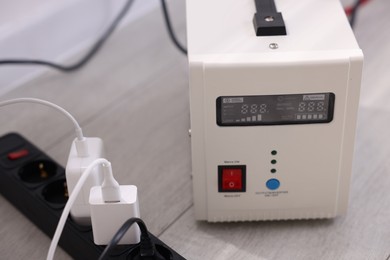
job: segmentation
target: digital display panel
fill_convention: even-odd
[[[335,95],[332,93],[306,93],[304,94],[270,95],[248,96],[224,96],[218,97],[216,101],[217,111],[217,124],[220,126],[242,126],[265,125],[293,124],[327,123],[332,121],[335,101]]]

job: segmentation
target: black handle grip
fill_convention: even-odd
[[[257,11],[254,16],[253,21],[254,26],[255,30],[257,36],[268,36],[287,35],[286,28],[283,18],[282,13],[277,12],[276,6],[274,0],[255,0],[256,9]]]

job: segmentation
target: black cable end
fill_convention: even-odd
[[[174,259],[172,254],[169,250],[165,248],[160,248],[163,246],[157,245],[158,249],[154,248],[153,254],[149,254],[151,253],[149,252],[145,254],[145,250],[143,253],[140,246],[136,248],[128,255],[126,259],[133,260],[170,260]],[[160,254],[159,250],[163,250]]]
[[[169,252],[167,257],[162,256],[163,253],[160,253],[156,246],[151,239],[148,233],[144,233],[146,234],[141,234],[141,240],[139,244],[139,250],[135,250],[137,251],[133,256],[129,257],[129,259],[138,260],[167,260],[171,259],[172,254]],[[164,251],[165,255],[167,255],[166,251],[165,253]]]
[[[110,256],[110,252],[118,243],[126,233],[131,226],[135,223],[137,223],[140,229],[141,233],[140,238],[140,242],[133,247],[128,254],[126,258],[128,260],[173,260],[173,253],[170,249],[163,245],[163,243],[149,233],[145,224],[140,218],[133,217],[127,220],[119,229],[113,237],[100,256],[98,260],[112,259],[108,257]]]
[[[151,257],[155,255],[156,251],[155,245],[154,244],[151,240],[148,234],[147,233],[141,235],[140,248],[140,253],[139,253],[142,258],[147,257]]]
[[[264,13],[255,13],[254,17],[253,18],[253,23],[256,34],[256,36],[270,36],[287,35],[285,24],[282,15],[283,14],[278,12],[270,13],[266,13],[262,12]]]

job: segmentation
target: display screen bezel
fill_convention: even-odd
[[[322,92],[320,93],[298,93],[286,94],[264,95],[247,95],[225,96],[219,96],[216,100],[216,122],[218,126],[226,127],[243,126],[253,126],[276,125],[287,125],[310,124],[314,124],[329,123],[333,120],[334,114],[335,98],[335,94],[331,92]],[[329,97],[327,111],[327,117],[324,121],[324,119],[302,119],[298,121],[296,120],[285,120],[263,121],[241,122],[236,122],[222,123],[222,99],[225,98],[258,97],[271,96],[278,96],[301,95],[320,95],[322,94],[329,94]]]

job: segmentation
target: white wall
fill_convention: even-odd
[[[59,62],[63,62],[72,56],[89,47],[91,43],[95,40],[123,6],[125,0],[16,0],[10,1],[0,0],[0,59],[13,58],[33,58]],[[1,65],[0,70],[0,96],[44,72],[47,68],[36,66],[9,66]],[[121,26],[130,22],[159,6],[159,0],[139,0],[134,2],[133,6],[121,24]]]

